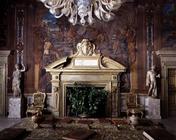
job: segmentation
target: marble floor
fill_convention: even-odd
[[[14,125],[21,122],[21,119],[13,119],[2,117],[0,117],[0,131],[6,128],[12,127]]]
[[[176,136],[176,117],[174,118],[172,118],[157,120],[164,125],[164,126],[168,131]],[[12,119],[1,117],[0,118],[0,131],[6,128],[11,127],[16,124],[20,123],[22,120],[23,119]]]
[[[161,119],[160,121],[165,127],[168,131],[176,136],[176,117],[172,117],[172,118],[165,119]]]

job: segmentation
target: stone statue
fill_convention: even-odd
[[[159,73],[158,76],[155,70],[156,68],[154,65],[150,68],[152,69],[147,72],[146,81],[146,86],[148,86],[149,87],[148,92],[148,96],[151,96],[155,98],[157,97],[157,90],[156,77],[160,77]]]
[[[20,95],[21,93],[20,82],[21,84],[21,72],[24,72],[25,71],[25,67],[23,63],[22,65],[22,69],[19,68],[19,64],[15,64],[15,71],[13,73],[12,88],[13,92],[13,96],[16,97]]]

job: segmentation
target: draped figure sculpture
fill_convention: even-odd
[[[154,65],[150,68],[152,69],[147,72],[146,81],[146,86],[149,87],[148,90],[148,96],[151,96],[155,98],[158,96],[157,93],[157,88],[156,77],[157,77],[161,76],[158,74],[158,76],[155,70],[156,68]]]
[[[13,71],[13,75],[12,86],[13,96],[15,97],[20,96],[21,92],[21,86],[20,88],[21,80],[21,72],[24,72],[25,71],[25,67],[24,64],[20,64],[22,65],[22,69],[19,68],[19,64],[15,64],[15,71]]]

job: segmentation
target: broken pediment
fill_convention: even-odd
[[[46,71],[50,72],[51,71],[62,71],[66,70],[67,71],[71,71],[76,70],[74,71],[85,70],[102,70],[106,71],[108,70],[113,71],[124,72],[126,68],[121,64],[107,57],[102,56],[100,53],[96,53],[95,50],[95,45],[92,43],[87,39],[83,39],[80,43],[77,44],[76,49],[77,47],[77,52],[73,55],[60,59],[52,63],[46,67]]]
[[[118,117],[120,110],[118,104],[119,103],[118,98],[120,78],[120,74],[126,70],[124,66],[117,62],[96,52],[95,49],[95,45],[88,40],[87,39],[83,39],[80,43],[77,44],[76,49],[77,47],[77,52],[71,56],[65,57],[56,61],[52,63],[46,67],[46,71],[50,73],[51,74],[52,94],[52,98],[54,101],[52,106],[54,114],[59,117],[64,117],[69,115],[67,109],[69,105],[68,106],[67,99],[67,93],[68,87],[73,86],[74,86],[75,82],[77,83],[81,83],[87,85],[92,85],[92,86],[104,88],[106,90],[111,94],[108,95],[107,102],[106,110],[105,112],[106,116],[111,117]],[[56,99],[56,93],[58,93],[59,97],[58,95]],[[60,104],[55,104],[57,102]],[[58,89],[57,91],[55,90]]]

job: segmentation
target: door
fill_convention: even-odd
[[[175,68],[172,68],[168,69],[168,115],[172,117],[172,116],[176,116],[176,70]]]

